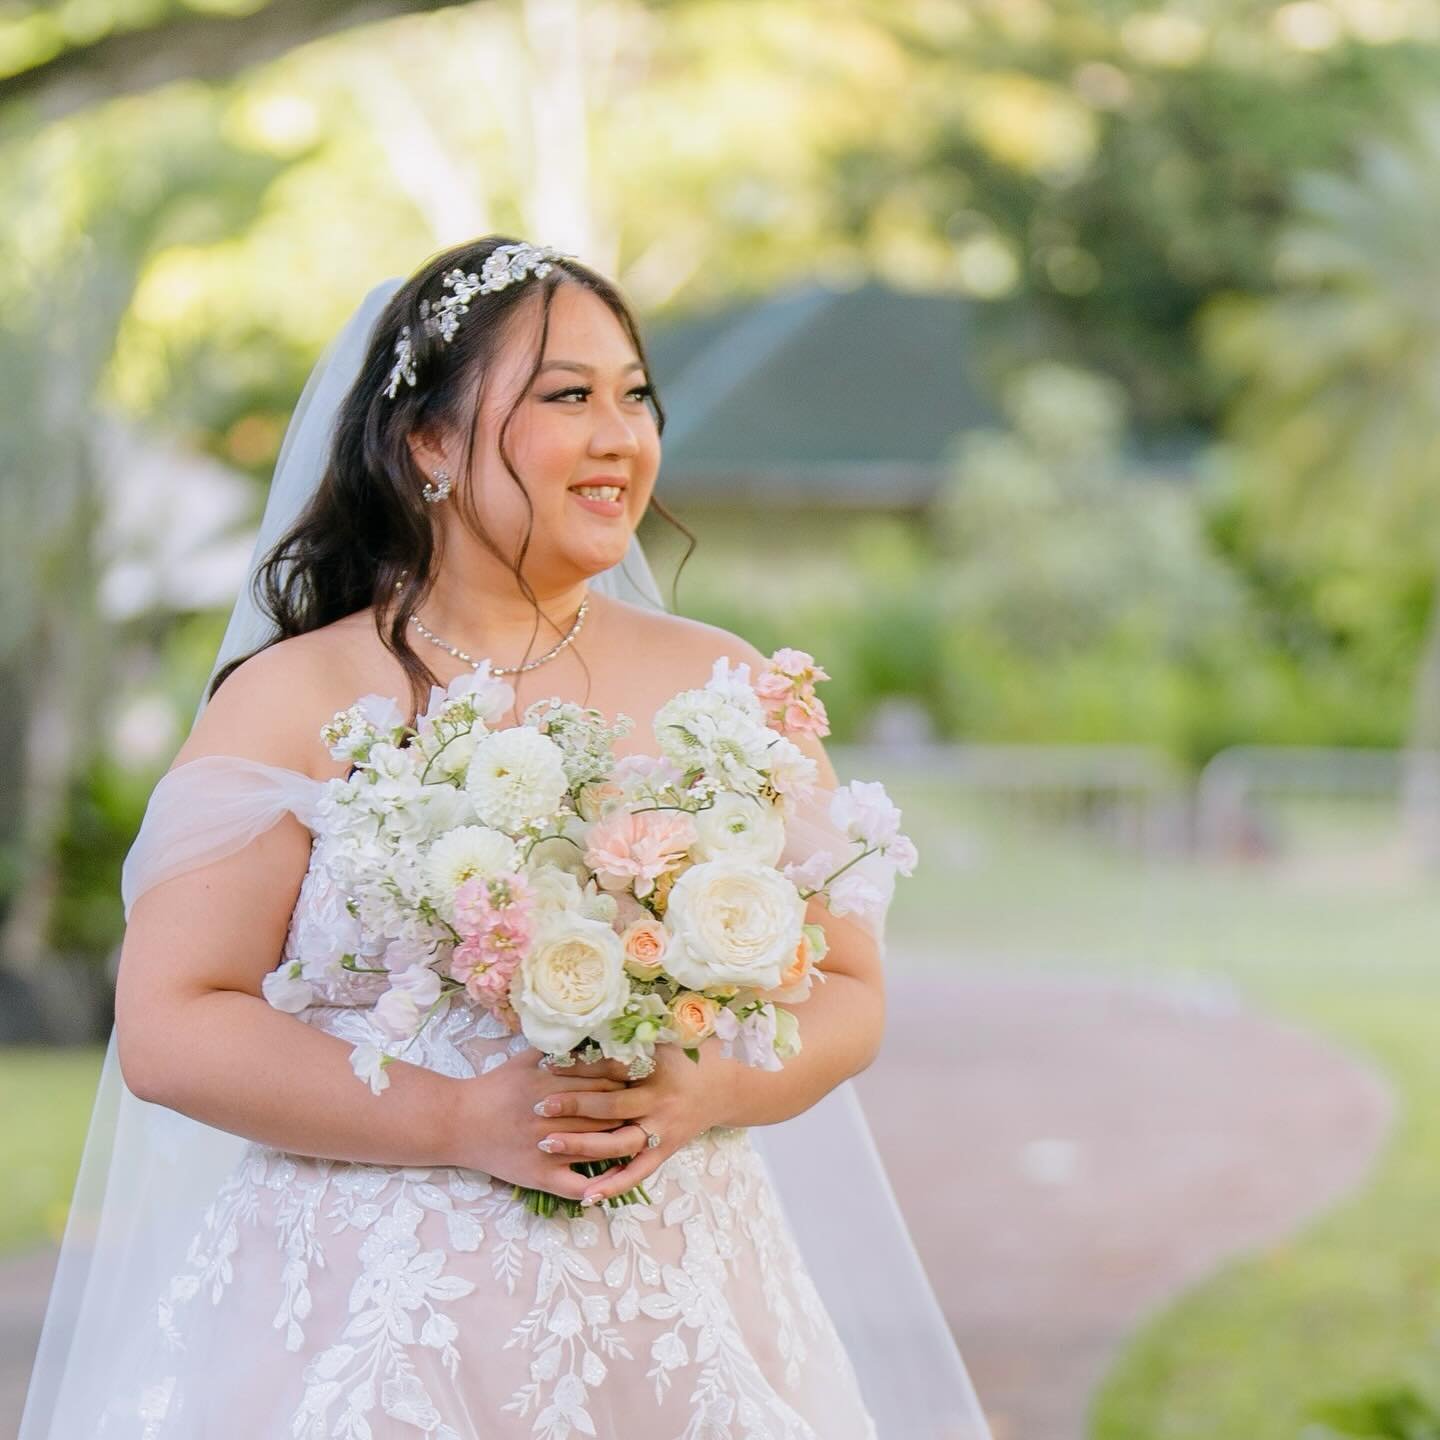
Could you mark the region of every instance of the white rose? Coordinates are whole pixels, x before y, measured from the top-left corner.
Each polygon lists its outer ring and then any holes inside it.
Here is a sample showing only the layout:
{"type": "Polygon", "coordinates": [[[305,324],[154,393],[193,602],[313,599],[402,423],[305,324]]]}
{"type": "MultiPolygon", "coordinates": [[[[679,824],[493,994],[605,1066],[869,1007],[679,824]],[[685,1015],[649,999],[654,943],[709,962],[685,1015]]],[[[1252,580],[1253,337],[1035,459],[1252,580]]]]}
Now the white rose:
{"type": "Polygon", "coordinates": [[[784,820],[774,807],[749,796],[727,792],[717,795],[712,805],[695,813],[693,819],[698,837],[696,844],[691,847],[691,856],[700,861],[727,858],[769,866],[777,864],[785,843],[784,820]]]}
{"type": "Polygon", "coordinates": [[[624,1012],[631,991],[623,964],[624,954],[619,938],[607,923],[571,914],[560,914],[547,919],[520,964],[510,987],[509,998],[521,1021],[522,1031],[533,1046],[552,1054],[565,1053],[589,1035],[601,1033],[610,1020],[624,1012]]]}
{"type": "Polygon", "coordinates": [[[674,941],[666,954],[666,972],[695,991],[726,982],[768,990],[777,986],[801,939],[806,906],[792,882],[772,868],[722,858],[691,866],[674,884],[667,903],[666,923],[674,941]]]}
{"type": "Polygon", "coordinates": [[[487,734],[476,746],[467,772],[466,786],[481,821],[496,828],[513,832],[552,814],[559,808],[567,788],[561,747],[531,727],[521,725],[487,734]]]}

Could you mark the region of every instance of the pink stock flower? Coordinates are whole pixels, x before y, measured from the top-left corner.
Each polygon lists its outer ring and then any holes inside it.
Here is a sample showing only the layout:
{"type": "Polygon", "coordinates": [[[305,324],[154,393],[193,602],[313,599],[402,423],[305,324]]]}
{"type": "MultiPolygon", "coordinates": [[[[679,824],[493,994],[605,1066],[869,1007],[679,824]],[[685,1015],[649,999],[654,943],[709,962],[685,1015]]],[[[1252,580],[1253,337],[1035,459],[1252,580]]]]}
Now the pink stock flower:
{"type": "Polygon", "coordinates": [[[519,1030],[519,1018],[507,999],[511,980],[532,937],[532,891],[520,875],[510,874],[494,878],[472,877],[457,889],[455,907],[457,919],[466,933],[450,957],[451,976],[463,983],[471,1000],[491,1012],[514,1033],[519,1030]]]}
{"type": "Polygon", "coordinates": [[[772,655],[752,686],[765,711],[767,724],[785,734],[802,733],[822,737],[830,733],[826,708],[814,691],[815,682],[830,678],[807,652],[782,647],[772,655]]]}
{"type": "Polygon", "coordinates": [[[698,838],[690,816],[680,812],[650,810],[637,812],[620,811],[596,823],[590,832],[585,862],[597,875],[606,889],[620,889],[632,883],[636,895],[642,897],[650,893],[657,878],[678,863],[698,838]]]}

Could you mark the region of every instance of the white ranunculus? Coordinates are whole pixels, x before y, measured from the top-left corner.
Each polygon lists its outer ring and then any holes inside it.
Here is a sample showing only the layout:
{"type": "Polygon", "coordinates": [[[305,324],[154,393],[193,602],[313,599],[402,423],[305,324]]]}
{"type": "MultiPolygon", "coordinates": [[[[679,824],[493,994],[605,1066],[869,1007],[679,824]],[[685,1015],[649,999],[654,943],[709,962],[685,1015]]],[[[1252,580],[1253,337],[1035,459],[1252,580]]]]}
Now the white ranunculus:
{"type": "Polygon", "coordinates": [[[514,832],[557,811],[567,788],[562,752],[559,745],[529,726],[516,726],[488,734],[476,745],[467,773],[466,786],[481,821],[496,828],[514,832]]]}
{"type": "Polygon", "coordinates": [[[572,914],[548,916],[516,970],[508,996],[518,1015],[524,1035],[535,1048],[554,1054],[565,1053],[589,1035],[598,1034],[616,1016],[624,1011],[630,992],[620,940],[608,923],[572,914]]]}
{"type": "Polygon", "coordinates": [[[731,792],[721,792],[710,807],[695,812],[692,817],[698,837],[691,849],[692,856],[699,861],[727,858],[772,866],[777,863],[785,844],[785,830],[783,818],[773,806],[756,798],[731,792]]]}
{"type": "Polygon", "coordinates": [[[463,825],[441,836],[430,848],[424,862],[424,871],[431,895],[446,914],[450,916],[456,891],[466,881],[477,876],[489,879],[514,870],[518,862],[518,847],[512,839],[497,830],[477,825],[463,825]]]}
{"type": "Polygon", "coordinates": [[[697,990],[726,982],[762,989],[776,988],[800,941],[806,906],[792,882],[771,867],[721,858],[695,865],[682,873],[670,892],[665,918],[673,942],[666,954],[665,970],[683,984],[697,990]]]}

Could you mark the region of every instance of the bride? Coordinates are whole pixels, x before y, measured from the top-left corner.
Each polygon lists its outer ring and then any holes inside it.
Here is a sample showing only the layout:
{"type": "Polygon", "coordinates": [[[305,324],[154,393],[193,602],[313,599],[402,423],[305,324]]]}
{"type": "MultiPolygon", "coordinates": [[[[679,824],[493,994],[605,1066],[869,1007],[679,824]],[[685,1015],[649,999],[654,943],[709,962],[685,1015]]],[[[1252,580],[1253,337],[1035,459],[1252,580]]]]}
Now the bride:
{"type": "MultiPolygon", "coordinates": [[[[377,1094],[355,1080],[351,1052],[374,1035],[366,976],[338,970],[297,1008],[272,989],[282,961],[340,953],[354,924],[318,857],[312,826],[325,783],[348,772],[320,739],[321,726],[364,694],[393,697],[413,720],[430,692],[488,661],[515,689],[511,724],[534,699],[555,695],[637,720],[616,753],[648,754],[649,716],[676,691],[703,684],[720,656],[760,668],[765,658],[737,635],[665,612],[634,534],[656,488],[663,420],[635,320],[613,285],[569,255],[493,234],[437,255],[406,281],[377,286],[315,369],[287,432],[255,556],[193,730],[151,800],[123,876],[127,922],[110,1044],[19,1440],[251,1440],[255,1437],[603,1440],[987,1440],[986,1424],[899,1213],[849,1081],[876,1057],[884,1021],[882,934],[811,904],[830,939],[826,983],[803,1005],[804,1050],[773,1073],[724,1058],[712,1036],[696,1064],[664,1045],[649,1076],[631,1080],[617,1061],[548,1069],[525,1040],[468,1008],[440,1017],[377,1094]],[[575,1217],[534,1215],[511,1194],[517,1184],[583,1201],[575,1217]],[[624,1157],[625,1165],[588,1180],[572,1161],[624,1157]],[[616,1200],[643,1182],[650,1204],[616,1200]]],[[[824,785],[837,782],[818,740],[808,739],[824,785]]]]}

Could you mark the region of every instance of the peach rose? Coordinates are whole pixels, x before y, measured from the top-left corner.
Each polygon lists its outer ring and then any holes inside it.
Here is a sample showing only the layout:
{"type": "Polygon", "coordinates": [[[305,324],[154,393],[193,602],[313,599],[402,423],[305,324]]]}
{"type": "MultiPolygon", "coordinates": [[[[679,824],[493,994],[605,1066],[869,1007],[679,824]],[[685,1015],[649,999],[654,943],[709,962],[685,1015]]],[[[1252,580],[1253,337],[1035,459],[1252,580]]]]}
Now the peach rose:
{"type": "Polygon", "coordinates": [[[685,993],[678,997],[671,1008],[671,1024],[676,1031],[680,1043],[684,1046],[693,1046],[714,1032],[716,1017],[720,1008],[716,1002],[707,996],[696,993],[685,993]]]}
{"type": "Polygon", "coordinates": [[[663,970],[663,958],[669,939],[668,933],[663,925],[651,917],[634,920],[620,936],[625,958],[624,962],[626,971],[637,979],[648,980],[657,978],[663,970]]]}
{"type": "Polygon", "coordinates": [[[817,951],[813,932],[816,927],[806,925],[790,962],[782,974],[778,985],[761,993],[761,999],[777,1002],[794,1002],[807,998],[812,988],[814,970],[821,956],[817,951]]]}

